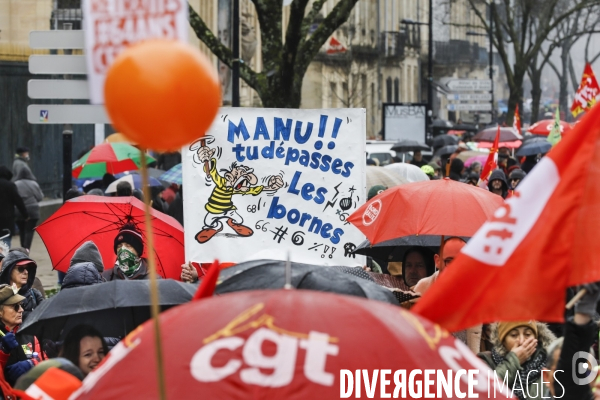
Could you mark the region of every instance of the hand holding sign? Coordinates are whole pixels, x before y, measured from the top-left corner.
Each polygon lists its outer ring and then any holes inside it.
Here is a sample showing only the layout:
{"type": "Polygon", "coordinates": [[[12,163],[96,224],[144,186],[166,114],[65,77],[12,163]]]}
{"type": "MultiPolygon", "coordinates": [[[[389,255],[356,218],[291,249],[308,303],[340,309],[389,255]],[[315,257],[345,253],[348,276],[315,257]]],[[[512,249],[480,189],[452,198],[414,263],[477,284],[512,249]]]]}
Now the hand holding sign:
{"type": "Polygon", "coordinates": [[[210,161],[213,157],[216,151],[216,149],[211,149],[206,146],[200,147],[197,152],[198,156],[200,162],[206,162],[210,161]]]}

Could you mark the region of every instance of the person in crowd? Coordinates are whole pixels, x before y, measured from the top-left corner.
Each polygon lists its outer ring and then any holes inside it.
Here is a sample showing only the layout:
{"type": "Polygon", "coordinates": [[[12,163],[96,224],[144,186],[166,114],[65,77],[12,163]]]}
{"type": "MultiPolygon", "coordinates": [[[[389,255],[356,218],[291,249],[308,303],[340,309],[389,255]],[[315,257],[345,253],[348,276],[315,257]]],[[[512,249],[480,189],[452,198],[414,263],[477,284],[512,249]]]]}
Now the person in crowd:
{"type": "Polygon", "coordinates": [[[72,328],[66,336],[59,356],[65,358],[75,364],[79,368],[85,378],[89,373],[95,369],[108,353],[108,348],[106,343],[100,332],[91,326],[82,324],[72,328]]]}
{"type": "Polygon", "coordinates": [[[422,154],[423,153],[419,150],[415,151],[414,151],[413,155],[413,159],[410,162],[410,164],[415,165],[420,168],[425,165],[427,165],[427,161],[424,160],[422,154]]]}
{"type": "Polygon", "coordinates": [[[119,197],[123,197],[132,196],[133,194],[133,190],[131,184],[128,182],[122,181],[124,182],[119,182],[117,185],[116,192],[116,196],[119,197]]]}
{"type": "Polygon", "coordinates": [[[469,166],[469,171],[467,172],[475,174],[479,176],[481,173],[482,165],[480,162],[476,161],[469,166]]]}
{"type": "Polygon", "coordinates": [[[105,173],[102,178],[102,183],[101,188],[103,192],[105,192],[109,185],[115,181],[116,179],[113,175],[109,173],[105,173]]]}
{"type": "MultiPolygon", "coordinates": [[[[36,276],[33,281],[32,288],[37,290],[42,296],[45,300],[46,297],[44,288],[42,283],[40,279],[36,276]]],[[[9,250],[9,252],[12,252],[17,251],[29,256],[29,250],[25,248],[21,247],[14,247],[9,250]]],[[[0,266],[1,268],[1,264],[0,262],[0,266]]]]}
{"type": "Polygon", "coordinates": [[[20,212],[20,216],[27,220],[29,216],[27,209],[21,197],[15,184],[11,182],[12,174],[10,170],[6,166],[0,165],[0,237],[7,235],[3,240],[9,248],[10,246],[15,224],[15,207],[20,212]]]}
{"type": "Polygon", "coordinates": [[[436,280],[441,273],[451,264],[454,259],[460,252],[466,243],[463,239],[456,237],[452,237],[445,240],[443,250],[443,261],[438,254],[434,254],[434,261],[437,271],[431,275],[420,280],[416,285],[414,289],[415,292],[423,295],[436,280]]]}
{"type": "MultiPolygon", "coordinates": [[[[575,356],[579,352],[589,352],[596,336],[597,326],[593,321],[600,298],[600,281],[581,286],[587,290],[585,294],[575,305],[575,313],[573,317],[568,318],[565,324],[564,337],[557,339],[548,346],[547,350],[548,356],[542,373],[546,387],[542,398],[554,399],[578,399],[587,400],[593,398],[589,385],[578,385],[572,380],[575,356]]],[[[600,391],[596,387],[597,399],[600,391]]]]}
{"type": "Polygon", "coordinates": [[[479,182],[480,177],[479,174],[473,172],[469,172],[463,182],[473,186],[477,186],[479,182]]]}
{"type": "Polygon", "coordinates": [[[430,180],[434,180],[435,178],[435,172],[433,168],[429,165],[427,164],[420,167],[423,172],[427,175],[430,180]]]}
{"type": "Polygon", "coordinates": [[[66,201],[79,197],[83,195],[79,190],[75,188],[72,188],[68,190],[65,195],[65,201],[66,201]]]}
{"type": "Polygon", "coordinates": [[[511,190],[515,190],[518,185],[521,181],[526,175],[526,173],[521,169],[515,169],[510,172],[509,177],[510,186],[511,190]]]}
{"type": "Polygon", "coordinates": [[[488,180],[488,188],[491,192],[500,196],[504,199],[506,199],[508,195],[508,191],[509,189],[508,184],[506,180],[506,176],[501,169],[495,169],[491,174],[488,180]]]}
{"type": "Polygon", "coordinates": [[[441,168],[439,164],[437,162],[433,161],[428,164],[428,165],[432,167],[434,171],[434,180],[442,178],[441,177],[441,168]]]}
{"type": "Polygon", "coordinates": [[[102,257],[96,245],[91,241],[87,241],[77,249],[72,258],[68,269],[62,283],[61,290],[75,287],[91,285],[105,282],[105,279],[101,275],[104,271],[104,267],[102,257]]]}
{"type": "Polygon", "coordinates": [[[506,168],[508,172],[508,169],[514,166],[518,166],[519,164],[517,160],[512,157],[511,156],[511,150],[506,147],[500,147],[498,151],[498,155],[499,159],[501,158],[506,159],[506,168]]]}
{"type": "Polygon", "coordinates": [[[534,168],[538,161],[538,155],[531,155],[525,157],[525,161],[522,163],[521,167],[524,172],[528,174],[534,168]]]}
{"type": "Polygon", "coordinates": [[[180,151],[176,151],[171,153],[163,153],[158,156],[157,163],[157,168],[165,171],[169,170],[182,162],[182,157],[180,151]]]}
{"type": "Polygon", "coordinates": [[[44,195],[34,176],[29,168],[20,168],[15,183],[19,194],[23,200],[28,213],[28,218],[23,217],[21,214],[17,214],[16,223],[19,230],[21,246],[30,250],[33,239],[34,231],[40,216],[40,209],[39,202],[42,201],[44,195]]]}
{"type": "Polygon", "coordinates": [[[147,260],[142,257],[144,246],[143,237],[141,233],[134,224],[126,223],[120,230],[114,240],[114,251],[117,256],[115,267],[103,271],[102,275],[106,281],[122,279],[149,279],[149,274],[147,260]]]}
{"type": "Polygon", "coordinates": [[[2,333],[0,340],[2,352],[8,355],[7,359],[0,361],[4,368],[4,374],[9,384],[14,385],[17,379],[31,369],[36,364],[40,361],[45,358],[38,341],[35,337],[28,335],[16,334],[23,321],[23,303],[25,299],[22,295],[18,294],[11,285],[0,284],[0,330],[2,333]]]}
{"type": "Polygon", "coordinates": [[[513,322],[502,322],[491,325],[491,341],[494,347],[491,351],[477,354],[491,369],[495,371],[500,379],[504,379],[505,374],[508,378],[508,385],[512,390],[513,394],[520,399],[541,399],[543,394],[542,371],[545,367],[547,356],[546,348],[557,338],[548,328],[546,324],[535,321],[517,321],[513,322]]]}
{"type": "Polygon", "coordinates": [[[30,159],[29,149],[25,147],[18,147],[16,150],[16,154],[13,163],[12,167],[13,181],[15,181],[20,174],[21,170],[24,169],[29,170],[29,176],[31,176],[33,180],[36,180],[35,176],[34,176],[29,167],[28,162],[30,159]]]}
{"type": "Polygon", "coordinates": [[[86,193],[89,195],[101,196],[102,197],[104,196],[104,192],[100,189],[99,188],[95,188],[86,193]]]}
{"type": "Polygon", "coordinates": [[[367,197],[367,200],[371,200],[371,199],[379,194],[383,193],[384,191],[388,189],[386,186],[382,185],[374,185],[369,189],[367,197]]]}
{"type": "Polygon", "coordinates": [[[152,208],[163,213],[167,214],[168,210],[168,206],[166,202],[163,200],[162,195],[164,189],[161,185],[160,187],[151,187],[150,189],[152,201],[152,208]]]}
{"type": "Polygon", "coordinates": [[[413,287],[422,279],[434,274],[435,270],[434,253],[424,247],[415,246],[405,252],[402,262],[402,276],[407,286],[413,287]]]}
{"type": "MultiPolygon", "coordinates": [[[[133,196],[142,202],[144,202],[144,198],[143,194],[141,190],[136,188],[137,189],[133,189],[132,193],[132,197],[133,196]]],[[[123,182],[126,183],[128,182],[123,182]]]]}
{"type": "Polygon", "coordinates": [[[32,287],[35,279],[37,268],[36,262],[23,252],[17,251],[10,251],[3,261],[0,271],[0,284],[7,284],[11,286],[15,286],[18,290],[18,294],[24,297],[23,305],[23,319],[26,319],[28,316],[44,299],[43,295],[36,289],[32,287]]]}
{"type": "MultiPolygon", "coordinates": [[[[183,206],[183,186],[180,186],[179,190],[176,194],[174,199],[168,207],[166,213],[177,220],[182,226],[184,225],[183,206]]],[[[165,204],[166,206],[166,201],[165,204]]]]}
{"type": "Polygon", "coordinates": [[[465,171],[465,169],[464,164],[462,160],[458,158],[454,158],[451,162],[449,178],[456,181],[460,181],[462,178],[465,171]]]}

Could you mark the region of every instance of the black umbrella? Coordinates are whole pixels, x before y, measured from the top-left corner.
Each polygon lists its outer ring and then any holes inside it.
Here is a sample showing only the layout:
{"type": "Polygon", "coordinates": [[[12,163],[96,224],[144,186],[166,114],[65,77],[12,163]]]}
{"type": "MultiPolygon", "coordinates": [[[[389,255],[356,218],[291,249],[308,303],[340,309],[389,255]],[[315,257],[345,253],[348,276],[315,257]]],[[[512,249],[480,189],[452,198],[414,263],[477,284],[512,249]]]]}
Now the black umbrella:
{"type": "MultiPolygon", "coordinates": [[[[398,303],[394,295],[388,290],[366,279],[342,272],[334,268],[291,262],[291,285],[297,289],[304,289],[336,293],[361,297],[397,305],[398,303]]],[[[216,289],[216,293],[220,294],[248,290],[273,289],[282,289],[285,283],[285,262],[273,260],[258,260],[245,262],[221,271],[219,277],[220,283],[216,289]]]]}
{"type": "MultiPolygon", "coordinates": [[[[62,340],[70,329],[79,324],[88,324],[93,326],[106,337],[123,337],[142,323],[150,319],[150,303],[149,280],[116,280],[110,282],[61,290],[58,294],[42,302],[28,317],[21,327],[19,333],[36,335],[39,339],[62,340]]],[[[159,295],[159,303],[162,310],[190,301],[197,289],[196,285],[166,279],[158,281],[159,295]]]]}
{"type": "Polygon", "coordinates": [[[432,126],[438,128],[447,128],[451,129],[452,128],[452,124],[449,122],[445,120],[441,119],[436,119],[432,121],[432,126]]]}
{"type": "Polygon", "coordinates": [[[434,138],[432,142],[432,147],[434,148],[438,148],[450,145],[457,145],[458,143],[458,139],[456,136],[443,134],[444,135],[439,135],[434,138]]]}
{"type": "Polygon", "coordinates": [[[535,139],[530,139],[524,142],[519,148],[516,153],[517,156],[527,156],[531,155],[544,154],[548,152],[552,148],[552,144],[545,138],[533,138],[535,139]]]}
{"type": "Polygon", "coordinates": [[[458,148],[458,146],[456,145],[447,145],[436,150],[434,154],[434,156],[441,157],[454,153],[458,148]]]}
{"type": "Polygon", "coordinates": [[[403,140],[398,142],[391,147],[391,150],[398,152],[420,151],[423,150],[430,150],[430,147],[417,141],[413,140],[403,140]]]}
{"type": "MultiPolygon", "coordinates": [[[[425,247],[435,253],[439,252],[441,241],[441,236],[433,235],[412,235],[382,242],[372,246],[368,240],[363,241],[356,249],[353,253],[372,257],[376,259],[384,260],[389,262],[402,261],[406,251],[412,247],[417,246],[425,247]]],[[[461,237],[466,243],[470,238],[466,237],[461,237]]],[[[446,241],[449,237],[445,237],[446,241]]]]}

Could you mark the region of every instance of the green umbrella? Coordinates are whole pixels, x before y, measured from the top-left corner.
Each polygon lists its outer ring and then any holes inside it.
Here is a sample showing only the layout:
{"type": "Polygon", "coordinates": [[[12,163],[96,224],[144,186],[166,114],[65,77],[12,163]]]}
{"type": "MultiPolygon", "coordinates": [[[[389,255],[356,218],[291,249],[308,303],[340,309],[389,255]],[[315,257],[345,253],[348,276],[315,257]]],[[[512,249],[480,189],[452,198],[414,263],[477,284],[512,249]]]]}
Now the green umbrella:
{"type": "MultiPolygon", "coordinates": [[[[86,178],[101,178],[105,173],[115,174],[127,171],[138,170],[141,168],[141,151],[135,147],[125,143],[105,143],[96,146],[90,151],[72,165],[72,176],[79,179],[86,178]]],[[[156,161],[152,157],[148,156],[148,162],[156,161]]]]}

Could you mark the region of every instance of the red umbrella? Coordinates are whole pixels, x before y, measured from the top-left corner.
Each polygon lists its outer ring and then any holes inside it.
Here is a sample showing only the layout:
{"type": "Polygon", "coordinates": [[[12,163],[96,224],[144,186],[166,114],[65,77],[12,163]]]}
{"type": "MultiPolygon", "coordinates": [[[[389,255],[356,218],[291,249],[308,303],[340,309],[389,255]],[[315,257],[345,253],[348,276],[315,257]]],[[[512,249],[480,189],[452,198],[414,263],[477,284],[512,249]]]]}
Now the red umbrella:
{"type": "Polygon", "coordinates": [[[484,189],[447,179],[411,183],[388,189],[359,208],[347,220],[358,227],[373,245],[384,241],[411,235],[439,235],[472,237],[481,226],[503,203],[503,198],[484,189]]]}
{"type": "MultiPolygon", "coordinates": [[[[527,131],[533,134],[548,136],[554,125],[554,119],[548,119],[542,120],[537,122],[529,127],[527,131]]],[[[561,134],[565,134],[572,129],[571,125],[568,123],[560,120],[560,126],[561,134]]]]}
{"type": "MultiPolygon", "coordinates": [[[[134,223],[145,238],[144,203],[134,197],[116,197],[82,196],[68,201],[46,221],[36,228],[44,243],[49,253],[54,269],[66,272],[73,254],[84,242],[91,240],[97,245],[102,255],[105,268],[111,268],[114,264],[116,257],[114,253],[114,239],[122,225],[128,222],[134,223]]],[[[171,217],[152,209],[151,213],[154,236],[154,253],[157,264],[157,272],[164,278],[180,279],[181,266],[184,262],[184,235],[183,228],[180,223],[171,217]]],[[[145,244],[143,257],[148,258],[148,248],[145,244]]]]}
{"type": "MultiPolygon", "coordinates": [[[[505,147],[510,149],[514,149],[519,147],[523,144],[521,140],[514,140],[516,141],[506,142],[502,142],[499,146],[500,148],[505,147]]],[[[493,144],[492,142],[480,142],[476,144],[478,148],[492,148],[493,144]]]]}
{"type": "MultiPolygon", "coordinates": [[[[385,389],[390,395],[394,390],[394,371],[405,370],[404,383],[407,388],[410,372],[419,368],[423,373],[414,379],[422,384],[424,369],[448,371],[453,368],[452,379],[458,369],[479,370],[474,390],[482,398],[486,398],[489,369],[462,343],[437,326],[418,316],[397,307],[375,301],[308,290],[273,290],[241,292],[193,302],[172,309],[161,314],[162,336],[167,397],[171,399],[284,399],[288,400],[323,399],[340,399],[340,383],[348,384],[348,378],[342,371],[367,370],[371,381],[374,370],[389,369],[387,377],[391,382],[385,389]]],[[[104,399],[126,398],[158,399],[156,379],[153,330],[149,321],[113,348],[101,365],[86,378],[81,389],[71,399],[104,399]]],[[[380,398],[381,380],[376,378],[375,397],[380,398]]],[[[468,390],[464,379],[459,385],[462,392],[468,390]]],[[[361,379],[361,392],[366,398],[365,386],[361,379]]],[[[429,385],[429,391],[437,392],[434,383],[429,385]]],[[[437,399],[456,398],[442,395],[437,399]]],[[[412,398],[406,388],[405,398],[412,398]]],[[[429,379],[436,380],[435,372],[429,379]]]]}
{"type": "MultiPolygon", "coordinates": [[[[494,142],[497,133],[498,127],[490,127],[479,132],[473,137],[473,141],[478,142],[494,142]]],[[[515,131],[512,127],[500,127],[500,135],[499,142],[509,142],[521,139],[523,138],[518,134],[515,131]]]]}

